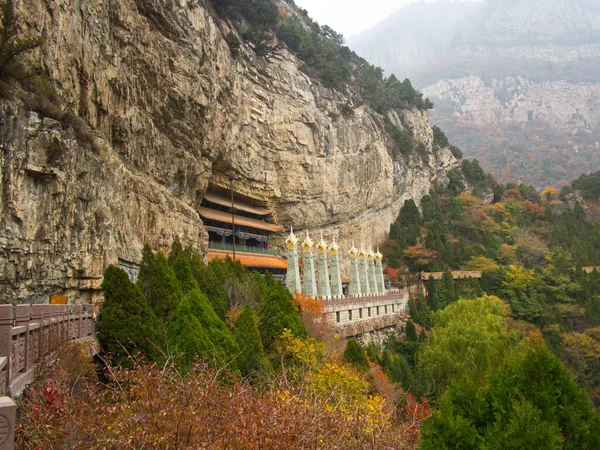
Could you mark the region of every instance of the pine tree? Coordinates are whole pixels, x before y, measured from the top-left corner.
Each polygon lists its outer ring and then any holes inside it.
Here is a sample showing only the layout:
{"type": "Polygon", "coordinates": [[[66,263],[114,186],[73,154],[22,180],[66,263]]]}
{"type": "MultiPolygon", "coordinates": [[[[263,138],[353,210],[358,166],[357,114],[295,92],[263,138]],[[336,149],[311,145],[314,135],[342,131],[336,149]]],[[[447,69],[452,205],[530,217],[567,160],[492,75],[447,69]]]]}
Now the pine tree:
{"type": "Polygon", "coordinates": [[[214,361],[219,365],[229,364],[230,369],[236,367],[234,361],[238,354],[239,350],[227,326],[214,312],[205,295],[196,288],[186,293],[172,317],[169,325],[167,337],[170,346],[176,354],[180,351],[184,351],[186,355],[178,355],[179,361],[188,364],[195,358],[199,358],[209,361],[214,361]]]}
{"type": "Polygon", "coordinates": [[[411,341],[416,341],[418,338],[415,323],[410,319],[409,318],[406,324],[405,329],[406,338],[411,341]]]}
{"type": "Polygon", "coordinates": [[[170,266],[173,266],[175,262],[179,259],[184,257],[184,250],[182,245],[178,236],[177,236],[173,242],[171,248],[171,250],[168,257],[168,262],[170,266]]]}
{"type": "Polygon", "coordinates": [[[237,360],[241,373],[246,376],[258,373],[265,368],[266,362],[265,356],[260,334],[257,325],[258,319],[254,314],[250,307],[246,306],[243,311],[234,324],[234,336],[240,350],[240,354],[237,360]]]}
{"type": "Polygon", "coordinates": [[[442,282],[443,290],[440,294],[441,299],[447,304],[452,303],[458,300],[458,294],[456,290],[455,282],[454,277],[449,267],[446,268],[442,277],[442,282]]]}
{"type": "Polygon", "coordinates": [[[189,265],[187,261],[183,259],[178,259],[173,266],[173,270],[180,287],[182,293],[186,295],[195,290],[200,290],[197,282],[193,276],[189,265]]]}
{"type": "Polygon", "coordinates": [[[347,340],[347,344],[343,354],[343,361],[354,366],[356,368],[361,372],[367,372],[370,370],[370,366],[364,350],[360,344],[354,338],[347,340]]]}
{"type": "Polygon", "coordinates": [[[139,351],[152,361],[157,353],[156,347],[158,339],[158,322],[142,293],[139,287],[130,281],[127,275],[123,270],[111,265],[104,271],[104,278],[101,286],[104,293],[104,300],[102,313],[99,320],[98,337],[101,347],[108,355],[111,364],[130,367],[132,362],[127,358],[139,351]]]}
{"type": "Polygon", "coordinates": [[[207,266],[197,267],[194,275],[200,288],[207,296],[214,310],[221,319],[224,321],[228,304],[228,297],[225,284],[225,280],[218,277],[215,272],[213,263],[211,263],[207,266]]]}
{"type": "Polygon", "coordinates": [[[291,295],[284,286],[277,282],[271,275],[267,275],[265,279],[268,291],[266,296],[258,312],[260,319],[260,332],[265,348],[270,349],[276,338],[282,334],[285,329],[289,329],[295,337],[305,337],[307,334],[298,312],[292,300],[291,295]]]}
{"type": "Polygon", "coordinates": [[[141,290],[155,314],[163,324],[167,324],[171,315],[179,303],[182,295],[180,288],[174,273],[163,254],[159,252],[154,255],[148,246],[144,246],[143,252],[143,257],[137,282],[141,290]]]}

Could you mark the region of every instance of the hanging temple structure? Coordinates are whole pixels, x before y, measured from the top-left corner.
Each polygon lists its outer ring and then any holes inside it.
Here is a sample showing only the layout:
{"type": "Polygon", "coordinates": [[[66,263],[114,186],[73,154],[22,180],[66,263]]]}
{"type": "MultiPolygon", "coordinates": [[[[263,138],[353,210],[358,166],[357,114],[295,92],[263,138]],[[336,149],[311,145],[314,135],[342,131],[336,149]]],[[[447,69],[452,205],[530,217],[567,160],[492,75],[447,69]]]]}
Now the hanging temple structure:
{"type": "Polygon", "coordinates": [[[286,278],[286,287],[292,293],[303,293],[309,296],[322,298],[326,300],[341,298],[347,294],[351,296],[370,296],[387,293],[383,272],[382,255],[379,251],[375,252],[362,248],[358,250],[353,244],[348,254],[350,259],[350,277],[347,292],[343,285],[340,263],[340,248],[333,238],[331,245],[327,245],[322,236],[316,245],[307,232],[304,240],[300,245],[302,249],[302,258],[303,278],[300,277],[300,263],[298,254],[299,240],[291,229],[286,241],[286,245],[288,253],[288,264],[286,278]],[[314,253],[316,248],[316,270],[314,253]]]}

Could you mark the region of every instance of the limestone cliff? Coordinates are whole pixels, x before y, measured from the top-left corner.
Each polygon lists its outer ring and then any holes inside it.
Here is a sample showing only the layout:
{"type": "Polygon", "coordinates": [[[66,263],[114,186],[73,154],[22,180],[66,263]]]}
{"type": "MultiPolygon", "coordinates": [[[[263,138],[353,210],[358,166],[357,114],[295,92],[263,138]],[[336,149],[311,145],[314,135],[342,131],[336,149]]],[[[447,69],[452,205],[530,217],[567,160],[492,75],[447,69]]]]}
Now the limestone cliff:
{"type": "Polygon", "coordinates": [[[267,202],[279,224],[336,234],[342,244],[352,239],[375,245],[385,234],[406,198],[420,199],[436,182],[444,182],[447,171],[458,164],[447,149],[432,151],[432,133],[426,113],[406,109],[401,122],[412,126],[415,137],[425,144],[430,157],[392,157],[381,116],[365,105],[356,107],[352,118],[337,113],[338,105],[349,100],[346,93],[326,89],[300,71],[297,58],[282,47],[267,59],[258,56],[244,43],[235,58],[224,38],[236,32],[216,16],[209,3],[199,0],[54,0],[19,0],[14,2],[25,33],[42,33],[43,43],[30,57],[46,70],[57,93],[52,108],[34,108],[17,82],[3,84],[4,99],[0,103],[0,131],[2,183],[0,233],[0,297],[4,302],[45,301],[50,294],[73,293],[80,302],[96,298],[104,267],[119,260],[140,261],[143,243],[167,251],[175,236],[204,252],[207,236],[197,209],[209,184],[227,186],[230,175],[236,191],[267,202]]]}

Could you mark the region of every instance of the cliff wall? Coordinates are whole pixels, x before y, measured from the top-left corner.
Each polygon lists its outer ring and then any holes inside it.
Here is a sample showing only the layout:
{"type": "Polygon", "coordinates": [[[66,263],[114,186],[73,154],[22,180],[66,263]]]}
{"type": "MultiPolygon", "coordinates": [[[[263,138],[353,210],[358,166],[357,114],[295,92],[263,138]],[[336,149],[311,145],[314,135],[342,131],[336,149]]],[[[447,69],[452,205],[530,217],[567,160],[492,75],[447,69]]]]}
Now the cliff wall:
{"type": "Polygon", "coordinates": [[[336,236],[343,245],[351,240],[374,245],[384,236],[406,198],[419,199],[457,163],[447,149],[432,152],[432,133],[426,113],[406,109],[401,119],[428,148],[428,157],[392,157],[382,118],[365,105],[356,108],[353,118],[340,115],[337,106],[349,100],[348,94],[323,88],[300,71],[297,59],[282,47],[265,60],[243,43],[235,57],[223,37],[236,32],[214,14],[208,2],[193,0],[142,0],[70,1],[16,0],[16,10],[25,34],[42,34],[42,45],[29,58],[47,72],[55,90],[50,107],[36,108],[18,82],[3,83],[0,105],[0,167],[2,175],[0,234],[0,297],[4,301],[45,301],[50,294],[71,294],[81,301],[96,299],[104,267],[121,259],[139,263],[143,243],[167,251],[175,237],[205,252],[207,236],[197,209],[209,184],[227,186],[231,175],[235,191],[267,202],[279,224],[336,236]]]}

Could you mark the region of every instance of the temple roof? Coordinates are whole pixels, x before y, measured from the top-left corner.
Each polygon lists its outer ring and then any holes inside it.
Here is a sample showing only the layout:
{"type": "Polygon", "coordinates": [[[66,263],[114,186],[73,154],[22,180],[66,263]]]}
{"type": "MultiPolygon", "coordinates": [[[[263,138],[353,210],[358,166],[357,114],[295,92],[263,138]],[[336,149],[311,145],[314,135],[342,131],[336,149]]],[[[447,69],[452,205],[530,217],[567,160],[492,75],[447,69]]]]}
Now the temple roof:
{"type": "MultiPolygon", "coordinates": [[[[269,209],[251,205],[239,199],[234,199],[234,208],[243,211],[258,215],[267,215],[272,213],[269,209]]],[[[231,198],[228,198],[227,196],[212,192],[206,192],[203,197],[210,202],[227,207],[231,207],[231,198]]]]}
{"type": "MultiPolygon", "coordinates": [[[[238,215],[233,215],[235,219],[235,224],[238,225],[274,232],[279,232],[283,230],[283,226],[268,223],[263,221],[238,215]]],[[[198,211],[201,216],[207,219],[227,223],[232,223],[232,215],[233,214],[204,207],[199,207],[198,211]]]]}
{"type": "MultiPolygon", "coordinates": [[[[236,261],[238,261],[242,264],[248,267],[279,269],[287,269],[288,265],[286,260],[280,257],[271,255],[253,254],[238,252],[236,252],[236,261]]],[[[217,250],[208,249],[208,258],[209,262],[215,259],[225,259],[228,255],[231,259],[233,255],[231,251],[217,250]]]]}

